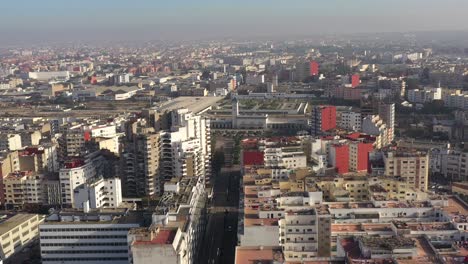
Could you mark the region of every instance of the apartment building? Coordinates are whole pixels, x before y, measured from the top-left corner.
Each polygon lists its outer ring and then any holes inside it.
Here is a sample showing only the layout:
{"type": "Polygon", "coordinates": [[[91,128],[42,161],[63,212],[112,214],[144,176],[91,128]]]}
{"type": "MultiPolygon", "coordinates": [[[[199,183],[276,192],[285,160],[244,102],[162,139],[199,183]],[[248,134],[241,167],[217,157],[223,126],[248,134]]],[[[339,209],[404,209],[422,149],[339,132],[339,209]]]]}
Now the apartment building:
{"type": "Polygon", "coordinates": [[[84,207],[88,207],[92,209],[103,208],[116,208],[120,206],[122,202],[122,191],[121,182],[120,178],[111,178],[107,179],[101,178],[96,178],[91,181],[76,188],[74,192],[74,207],[79,209],[84,207]]]}
{"type": "Polygon", "coordinates": [[[182,177],[187,176],[200,177],[204,180],[209,178],[211,174],[211,139],[210,120],[199,115],[195,114],[187,109],[178,109],[170,112],[171,127],[170,131],[164,131],[160,132],[161,142],[161,170],[164,181],[168,181],[173,177],[182,177]]]}
{"type": "Polygon", "coordinates": [[[18,151],[13,151],[15,152],[4,153],[0,153],[0,203],[3,204],[5,203],[5,192],[3,180],[7,175],[13,172],[21,170],[20,169],[18,151]]]}
{"type": "Polygon", "coordinates": [[[86,155],[86,150],[85,143],[90,140],[90,135],[84,133],[84,128],[81,124],[77,125],[64,124],[60,128],[61,136],[58,141],[60,150],[59,157],[61,161],[65,160],[68,157],[78,157],[86,155]]]}
{"type": "Polygon", "coordinates": [[[5,151],[11,151],[20,150],[22,147],[20,134],[16,134],[0,133],[0,152],[5,151]]]}
{"type": "Polygon", "coordinates": [[[420,190],[427,191],[429,182],[429,155],[425,153],[400,149],[396,151],[388,151],[384,152],[383,159],[385,166],[385,175],[392,177],[401,177],[409,186],[420,190]]]}
{"type": "Polygon", "coordinates": [[[392,142],[389,141],[388,130],[387,126],[385,123],[382,118],[378,115],[370,115],[368,116],[363,118],[362,125],[362,132],[369,135],[375,136],[376,138],[374,145],[374,148],[379,149],[386,146],[392,142]]]}
{"type": "Polygon", "coordinates": [[[16,253],[22,251],[25,246],[38,237],[39,232],[38,225],[43,221],[43,217],[35,214],[24,214],[20,213],[12,216],[8,215],[4,216],[0,222],[0,260],[8,260],[9,257],[16,253]]]}
{"type": "Polygon", "coordinates": [[[378,113],[380,118],[382,119],[386,126],[387,130],[387,135],[388,137],[387,142],[390,143],[394,140],[395,114],[395,104],[393,103],[380,103],[378,106],[378,113]]]}
{"type": "Polygon", "coordinates": [[[52,144],[43,144],[45,145],[27,147],[20,151],[19,152],[19,156],[20,170],[24,171],[28,170],[40,173],[49,172],[58,172],[59,168],[58,158],[57,154],[56,145],[52,144]]]}
{"type": "Polygon", "coordinates": [[[336,106],[316,106],[312,108],[311,117],[311,126],[312,128],[311,135],[320,135],[327,131],[331,130],[336,128],[336,106]]]}
{"type": "Polygon", "coordinates": [[[316,207],[317,208],[312,208],[296,210],[286,210],[284,218],[279,220],[280,233],[279,237],[286,261],[294,262],[295,261],[301,262],[308,261],[312,261],[318,257],[330,257],[331,225],[331,217],[326,208],[316,207]]]}
{"type": "Polygon", "coordinates": [[[128,197],[140,197],[161,194],[162,190],[162,180],[160,174],[160,138],[159,134],[154,132],[154,128],[145,128],[143,124],[137,122],[131,124],[133,131],[127,132],[127,139],[124,144],[123,151],[120,155],[121,159],[121,164],[123,173],[122,178],[124,182],[123,187],[124,195],[128,197]]]}
{"type": "Polygon", "coordinates": [[[113,167],[113,161],[108,159],[105,155],[105,152],[97,151],[87,155],[83,158],[74,158],[70,159],[64,163],[64,167],[59,170],[59,178],[61,187],[62,205],[69,207],[73,207],[75,204],[75,196],[77,188],[90,183],[102,177],[115,177],[113,167]]]}
{"type": "Polygon", "coordinates": [[[345,111],[341,111],[338,113],[339,117],[337,121],[337,127],[348,130],[353,131],[357,131],[355,132],[361,131],[362,121],[361,113],[360,112],[356,112],[349,110],[345,111]]]}
{"type": "Polygon", "coordinates": [[[131,256],[133,263],[137,264],[142,263],[153,263],[155,258],[166,263],[193,263],[197,261],[202,246],[201,241],[204,234],[206,219],[206,204],[207,198],[204,183],[193,177],[185,177],[172,181],[178,188],[168,188],[172,191],[165,191],[155,211],[152,216],[152,226],[149,228],[132,229],[129,235],[129,243],[131,247],[131,256]]]}
{"type": "Polygon", "coordinates": [[[5,204],[7,208],[13,209],[20,209],[26,204],[42,204],[45,198],[45,194],[42,187],[43,183],[43,175],[37,174],[35,172],[27,171],[18,171],[8,174],[3,180],[5,192],[5,204]]]}
{"type": "Polygon", "coordinates": [[[65,210],[55,213],[47,217],[44,222],[39,227],[42,263],[46,264],[59,263],[92,263],[115,264],[125,264],[129,263],[129,255],[128,234],[130,229],[140,227],[143,220],[142,214],[124,209],[113,209],[85,211],[65,210]]]}
{"type": "Polygon", "coordinates": [[[449,146],[445,148],[435,148],[431,150],[430,155],[430,163],[431,173],[439,173],[448,179],[455,181],[464,181],[468,180],[468,151],[460,149],[454,148],[449,146]]]}

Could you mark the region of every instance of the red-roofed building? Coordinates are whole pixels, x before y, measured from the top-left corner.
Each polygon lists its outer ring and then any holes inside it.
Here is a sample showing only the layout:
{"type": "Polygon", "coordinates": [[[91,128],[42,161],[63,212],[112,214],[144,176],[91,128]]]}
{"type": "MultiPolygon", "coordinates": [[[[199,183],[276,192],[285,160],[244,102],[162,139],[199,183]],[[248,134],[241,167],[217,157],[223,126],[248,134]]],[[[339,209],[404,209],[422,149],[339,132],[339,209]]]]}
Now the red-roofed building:
{"type": "Polygon", "coordinates": [[[261,151],[243,151],[243,155],[242,164],[243,166],[250,165],[263,165],[264,163],[264,153],[261,151]]]}
{"type": "Polygon", "coordinates": [[[350,153],[349,146],[346,144],[334,144],[330,149],[330,164],[335,168],[336,172],[340,174],[347,173],[349,172],[349,161],[350,153]]]}
{"type": "Polygon", "coordinates": [[[355,74],[351,76],[351,87],[354,88],[360,85],[360,76],[357,74],[355,74]]]}
{"type": "Polygon", "coordinates": [[[318,62],[314,61],[311,61],[310,64],[310,76],[318,76],[319,72],[319,66],[318,62]]]}
{"type": "Polygon", "coordinates": [[[336,107],[334,106],[315,106],[312,110],[311,116],[312,116],[311,122],[312,130],[312,135],[319,135],[325,132],[336,128],[336,107]]]}
{"type": "Polygon", "coordinates": [[[155,231],[150,231],[146,230],[140,233],[134,234],[130,234],[130,237],[134,236],[131,248],[134,263],[154,263],[155,259],[159,263],[181,263],[181,260],[176,249],[173,244],[177,234],[177,229],[172,229],[160,228],[155,231]]]}

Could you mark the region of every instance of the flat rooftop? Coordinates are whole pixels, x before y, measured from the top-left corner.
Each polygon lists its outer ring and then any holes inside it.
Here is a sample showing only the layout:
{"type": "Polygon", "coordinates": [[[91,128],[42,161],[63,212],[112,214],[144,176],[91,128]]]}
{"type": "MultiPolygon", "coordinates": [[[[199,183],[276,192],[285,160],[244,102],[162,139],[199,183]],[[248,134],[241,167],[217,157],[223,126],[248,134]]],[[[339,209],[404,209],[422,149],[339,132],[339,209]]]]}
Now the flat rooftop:
{"type": "Polygon", "coordinates": [[[448,200],[448,206],[443,207],[443,210],[447,213],[451,215],[454,221],[459,222],[464,222],[468,221],[467,217],[468,215],[468,207],[461,201],[456,197],[450,197],[448,200]]]}
{"type": "Polygon", "coordinates": [[[163,245],[172,244],[176,235],[177,231],[177,229],[159,229],[153,239],[146,241],[142,240],[138,240],[134,242],[133,246],[144,245],[163,245]]]}
{"type": "Polygon", "coordinates": [[[187,108],[190,111],[196,114],[205,110],[211,106],[222,100],[225,97],[186,97],[182,96],[163,103],[153,108],[161,112],[171,111],[183,108],[187,108]]]}
{"type": "Polygon", "coordinates": [[[0,221],[0,235],[7,233],[7,232],[25,222],[37,216],[38,215],[32,214],[18,214],[11,216],[12,215],[7,215],[5,219],[6,220],[0,221]]]}
{"type": "Polygon", "coordinates": [[[235,260],[235,264],[261,263],[283,263],[285,262],[283,253],[280,247],[254,247],[239,246],[236,247],[235,260]]]}

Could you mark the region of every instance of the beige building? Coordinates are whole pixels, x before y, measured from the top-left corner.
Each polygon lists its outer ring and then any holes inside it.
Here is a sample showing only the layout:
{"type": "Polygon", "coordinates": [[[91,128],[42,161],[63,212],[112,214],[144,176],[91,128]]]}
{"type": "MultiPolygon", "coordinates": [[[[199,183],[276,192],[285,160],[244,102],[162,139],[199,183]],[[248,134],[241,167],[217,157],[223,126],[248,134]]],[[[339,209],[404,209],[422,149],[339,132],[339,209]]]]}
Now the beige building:
{"type": "Polygon", "coordinates": [[[316,208],[309,208],[301,210],[287,211],[283,219],[279,220],[280,233],[279,237],[286,261],[312,261],[320,257],[330,257],[331,251],[331,216],[327,209],[318,207],[316,208]]]}
{"type": "Polygon", "coordinates": [[[407,184],[406,188],[413,188],[425,191],[427,191],[429,179],[428,180],[429,170],[429,157],[427,153],[412,151],[399,150],[397,151],[389,151],[383,154],[383,158],[385,166],[385,175],[393,177],[401,177],[407,184]]]}
{"type": "Polygon", "coordinates": [[[18,134],[0,134],[0,151],[13,151],[18,150],[22,148],[21,140],[21,136],[18,134]]]}
{"type": "Polygon", "coordinates": [[[3,204],[5,203],[5,198],[4,185],[2,180],[9,174],[12,172],[20,170],[18,151],[14,151],[4,155],[5,156],[0,156],[0,203],[3,204]]]}
{"type": "Polygon", "coordinates": [[[23,205],[28,204],[39,204],[44,202],[43,195],[42,186],[43,176],[32,172],[24,171],[19,172],[13,172],[9,174],[3,179],[5,194],[5,203],[8,208],[22,208],[23,205]]]}
{"type": "Polygon", "coordinates": [[[3,260],[8,259],[12,255],[22,250],[24,246],[34,239],[38,237],[38,226],[44,219],[38,215],[34,214],[18,214],[11,217],[0,223],[0,259],[3,260]]]}
{"type": "Polygon", "coordinates": [[[34,130],[36,131],[25,131],[20,134],[21,138],[21,143],[23,147],[25,147],[35,145],[39,145],[42,137],[42,133],[38,130],[34,130]]]}

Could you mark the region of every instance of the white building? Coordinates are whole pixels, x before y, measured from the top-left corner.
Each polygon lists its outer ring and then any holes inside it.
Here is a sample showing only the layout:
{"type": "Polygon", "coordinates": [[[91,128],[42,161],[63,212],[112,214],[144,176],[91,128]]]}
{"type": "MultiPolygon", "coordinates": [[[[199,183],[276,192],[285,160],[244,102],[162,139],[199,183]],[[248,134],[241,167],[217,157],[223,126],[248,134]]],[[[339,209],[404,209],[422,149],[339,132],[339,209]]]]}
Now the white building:
{"type": "Polygon", "coordinates": [[[380,115],[372,115],[364,118],[362,124],[362,132],[376,137],[376,140],[374,146],[377,149],[381,148],[390,144],[389,140],[388,131],[387,127],[385,123],[379,116],[380,115]]]}
{"type": "Polygon", "coordinates": [[[407,93],[408,100],[409,102],[414,103],[422,103],[420,104],[431,102],[435,100],[441,100],[442,98],[442,88],[438,87],[439,88],[428,87],[426,87],[422,90],[418,89],[408,90],[408,95],[407,93]]]}
{"type": "Polygon", "coordinates": [[[74,190],[74,208],[82,208],[88,206],[92,209],[103,208],[116,208],[120,206],[122,202],[122,195],[121,180],[118,178],[105,179],[101,178],[93,182],[82,185],[74,190]]]}
{"type": "Polygon", "coordinates": [[[75,196],[74,194],[76,189],[90,181],[97,176],[96,168],[94,164],[89,160],[78,159],[66,163],[64,168],[60,169],[59,174],[60,184],[61,182],[62,203],[63,205],[74,206],[75,204],[75,196]]]}
{"type": "Polygon", "coordinates": [[[360,112],[348,111],[342,111],[344,112],[340,112],[340,118],[339,118],[337,126],[340,128],[348,130],[357,131],[361,131],[362,118],[360,112]]]}
{"type": "Polygon", "coordinates": [[[196,263],[202,248],[201,239],[205,229],[205,214],[204,209],[207,197],[203,183],[197,178],[189,177],[179,179],[179,187],[175,193],[171,192],[165,192],[161,199],[160,203],[153,214],[152,221],[153,224],[151,229],[138,229],[130,231],[129,242],[131,246],[131,257],[134,264],[159,263],[178,263],[183,264],[196,263]],[[188,197],[191,199],[180,200],[177,198],[184,196],[188,197]]]}
{"type": "Polygon", "coordinates": [[[388,140],[389,143],[393,141],[394,139],[395,116],[395,104],[391,103],[392,104],[379,104],[378,108],[379,116],[385,123],[387,128],[387,132],[388,140]]]}
{"type": "Polygon", "coordinates": [[[107,209],[105,212],[101,211],[83,212],[73,210],[71,211],[64,211],[50,215],[43,224],[39,226],[42,263],[47,264],[53,264],[57,263],[68,264],[76,263],[93,264],[101,263],[104,264],[128,264],[130,261],[129,256],[128,233],[131,228],[139,227],[142,220],[142,216],[124,209],[114,210],[107,209]]]}
{"type": "Polygon", "coordinates": [[[116,134],[116,126],[114,125],[100,125],[96,126],[93,126],[89,128],[92,137],[101,137],[110,138],[115,136],[116,134]]]}
{"type": "Polygon", "coordinates": [[[285,147],[271,148],[269,147],[264,150],[264,161],[265,167],[277,167],[291,169],[299,168],[303,168],[307,167],[307,158],[302,149],[297,147],[285,147]]]}
{"type": "Polygon", "coordinates": [[[31,79],[35,79],[41,81],[47,81],[51,79],[58,79],[56,78],[67,80],[70,78],[70,73],[67,71],[60,71],[56,72],[29,72],[29,78],[31,79]]]}
{"type": "Polygon", "coordinates": [[[311,261],[319,257],[330,257],[331,232],[331,216],[326,212],[321,212],[320,209],[306,208],[308,209],[291,210],[287,211],[284,218],[279,220],[280,234],[280,245],[282,246],[286,261],[311,261]]]}
{"type": "Polygon", "coordinates": [[[448,107],[457,108],[468,110],[468,93],[464,92],[466,93],[454,93],[446,95],[443,99],[444,101],[444,105],[448,107]]]}
{"type": "Polygon", "coordinates": [[[452,149],[450,145],[445,148],[436,148],[431,150],[430,155],[430,165],[431,173],[439,173],[448,179],[455,181],[467,181],[468,179],[468,160],[468,152],[453,148],[452,149]]]}
{"type": "Polygon", "coordinates": [[[21,138],[20,134],[0,134],[0,151],[13,151],[18,150],[22,148],[21,139],[21,138]]]}
{"type": "Polygon", "coordinates": [[[194,114],[187,109],[179,109],[171,112],[172,127],[170,131],[164,131],[160,133],[161,142],[162,168],[162,177],[167,181],[174,177],[182,177],[186,176],[199,177],[203,176],[209,178],[211,170],[211,147],[210,122],[207,118],[194,114]]]}

